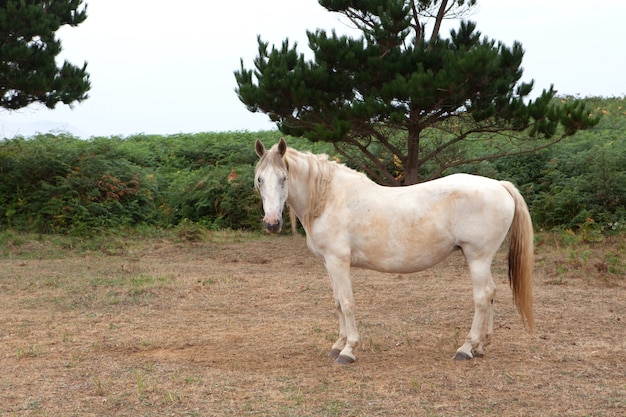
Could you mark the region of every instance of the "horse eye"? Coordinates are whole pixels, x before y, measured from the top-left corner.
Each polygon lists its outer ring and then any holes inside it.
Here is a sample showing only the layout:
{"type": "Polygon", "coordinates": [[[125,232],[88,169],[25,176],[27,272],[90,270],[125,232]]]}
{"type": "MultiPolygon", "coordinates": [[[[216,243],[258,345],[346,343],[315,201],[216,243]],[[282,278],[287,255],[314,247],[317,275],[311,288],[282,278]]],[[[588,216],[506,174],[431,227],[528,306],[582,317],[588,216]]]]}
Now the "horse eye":
{"type": "Polygon", "coordinates": [[[260,185],[262,184],[263,180],[263,178],[262,177],[258,177],[257,179],[257,183],[260,185]]]}

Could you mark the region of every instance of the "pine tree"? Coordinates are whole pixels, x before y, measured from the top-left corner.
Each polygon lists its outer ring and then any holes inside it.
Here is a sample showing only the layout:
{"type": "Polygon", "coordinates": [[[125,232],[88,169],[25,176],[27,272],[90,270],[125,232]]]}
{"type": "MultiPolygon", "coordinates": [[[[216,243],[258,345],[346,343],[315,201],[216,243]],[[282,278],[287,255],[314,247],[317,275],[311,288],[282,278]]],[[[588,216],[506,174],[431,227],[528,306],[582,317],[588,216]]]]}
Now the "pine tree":
{"type": "Polygon", "coordinates": [[[61,51],[61,43],[55,36],[55,32],[63,25],[77,26],[86,19],[86,6],[81,8],[83,0],[0,0],[0,107],[11,110],[25,107],[34,102],[39,102],[52,109],[60,102],[70,105],[74,102],[85,100],[90,87],[89,76],[86,70],[87,64],[77,67],[66,61],[58,68],[55,58],[61,51]]]}
{"type": "Polygon", "coordinates": [[[363,34],[357,39],[320,30],[306,33],[315,59],[309,61],[285,40],[280,48],[268,44],[258,37],[259,55],[254,59],[255,70],[247,70],[241,60],[241,69],[235,72],[238,96],[251,112],[265,112],[283,133],[319,141],[332,142],[339,153],[379,182],[394,185],[415,183],[442,175],[446,169],[473,162],[526,152],[549,146],[566,136],[597,124],[580,102],[558,103],[553,87],[544,91],[534,100],[528,100],[534,82],[521,82],[523,49],[517,41],[510,47],[482,36],[473,22],[464,21],[444,39],[439,33],[443,17],[461,16],[473,7],[476,0],[318,0],[327,10],[344,14],[363,34]],[[478,156],[466,152],[464,146],[477,137],[490,141],[492,153],[478,156]],[[429,37],[426,22],[435,20],[429,37]]]}

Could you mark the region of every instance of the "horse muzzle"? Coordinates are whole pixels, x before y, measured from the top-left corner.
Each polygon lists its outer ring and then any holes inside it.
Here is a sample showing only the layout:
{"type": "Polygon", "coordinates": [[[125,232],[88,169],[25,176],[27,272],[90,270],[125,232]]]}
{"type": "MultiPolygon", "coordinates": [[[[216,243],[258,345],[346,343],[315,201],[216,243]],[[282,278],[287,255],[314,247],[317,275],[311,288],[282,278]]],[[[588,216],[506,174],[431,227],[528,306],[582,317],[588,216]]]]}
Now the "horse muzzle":
{"type": "Polygon", "coordinates": [[[265,228],[267,232],[272,233],[280,233],[282,229],[282,219],[278,218],[273,220],[268,220],[264,219],[263,222],[265,228]]]}

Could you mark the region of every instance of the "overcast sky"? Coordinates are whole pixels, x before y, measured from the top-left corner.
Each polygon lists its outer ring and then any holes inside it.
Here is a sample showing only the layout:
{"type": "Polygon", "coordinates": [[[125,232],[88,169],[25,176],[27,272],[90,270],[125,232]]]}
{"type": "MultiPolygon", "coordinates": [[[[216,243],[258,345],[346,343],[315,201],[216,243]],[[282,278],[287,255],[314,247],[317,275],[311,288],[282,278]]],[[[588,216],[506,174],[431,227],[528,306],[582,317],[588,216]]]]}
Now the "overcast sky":
{"type": "MultiPolygon", "coordinates": [[[[11,112],[0,110],[0,137],[29,136],[37,132],[64,130],[82,137],[145,134],[167,134],[206,132],[275,130],[265,114],[249,112],[237,98],[234,71],[239,69],[241,57],[250,69],[257,54],[257,35],[277,46],[286,38],[298,42],[300,52],[308,52],[305,30],[321,28],[349,34],[350,29],[338,14],[329,13],[314,0],[250,0],[228,1],[182,0],[175,2],[160,0],[88,0],[88,19],[76,28],[62,28],[58,33],[64,49],[61,57],[79,66],[87,60],[92,87],[87,100],[70,108],[61,104],[53,111],[37,105],[11,112]]],[[[624,96],[626,92],[626,49],[624,45],[623,22],[626,12],[626,0],[605,0],[595,3],[579,0],[479,0],[479,9],[470,19],[476,22],[482,34],[510,45],[516,40],[521,42],[526,52],[523,63],[524,80],[535,79],[535,94],[554,84],[560,94],[587,96],[624,96]]]]}

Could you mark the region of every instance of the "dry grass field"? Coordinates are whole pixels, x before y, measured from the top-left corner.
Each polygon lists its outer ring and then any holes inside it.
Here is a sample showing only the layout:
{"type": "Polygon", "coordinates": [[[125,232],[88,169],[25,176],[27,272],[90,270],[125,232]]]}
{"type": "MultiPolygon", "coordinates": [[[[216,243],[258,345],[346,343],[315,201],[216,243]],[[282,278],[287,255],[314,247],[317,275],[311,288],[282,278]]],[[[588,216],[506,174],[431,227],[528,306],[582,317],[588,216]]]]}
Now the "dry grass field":
{"type": "Polygon", "coordinates": [[[111,239],[96,249],[52,238],[41,239],[4,234],[0,251],[0,416],[585,416],[626,416],[626,237],[595,244],[557,244],[549,234],[541,238],[537,250],[534,286],[537,334],[527,335],[513,306],[506,278],[506,253],[501,251],[493,267],[498,287],[494,339],[484,357],[465,362],[450,360],[469,329],[473,312],[471,288],[461,254],[456,254],[438,267],[418,274],[393,275],[353,269],[353,280],[361,340],[355,365],[337,366],[326,356],[338,330],[330,286],[321,262],[308,252],[304,238],[247,235],[221,232],[199,243],[171,238],[111,239]]]}

